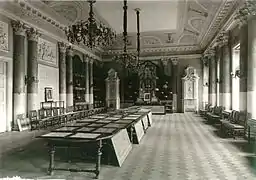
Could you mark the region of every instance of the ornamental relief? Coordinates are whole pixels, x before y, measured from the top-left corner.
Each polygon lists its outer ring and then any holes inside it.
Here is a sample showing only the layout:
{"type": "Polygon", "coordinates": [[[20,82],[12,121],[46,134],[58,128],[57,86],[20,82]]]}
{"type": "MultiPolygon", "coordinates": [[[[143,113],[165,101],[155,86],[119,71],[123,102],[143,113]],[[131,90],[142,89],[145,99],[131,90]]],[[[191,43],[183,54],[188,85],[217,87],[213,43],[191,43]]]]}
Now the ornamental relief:
{"type": "Polygon", "coordinates": [[[57,65],[57,49],[56,44],[53,43],[48,41],[41,38],[39,38],[38,41],[38,60],[40,60],[44,62],[49,63],[53,65],[57,65]]]}
{"type": "Polygon", "coordinates": [[[143,41],[143,45],[147,46],[150,45],[162,45],[161,41],[159,41],[161,40],[155,37],[142,37],[143,41]]]}
{"type": "Polygon", "coordinates": [[[0,21],[0,50],[8,51],[8,24],[0,21]]]}

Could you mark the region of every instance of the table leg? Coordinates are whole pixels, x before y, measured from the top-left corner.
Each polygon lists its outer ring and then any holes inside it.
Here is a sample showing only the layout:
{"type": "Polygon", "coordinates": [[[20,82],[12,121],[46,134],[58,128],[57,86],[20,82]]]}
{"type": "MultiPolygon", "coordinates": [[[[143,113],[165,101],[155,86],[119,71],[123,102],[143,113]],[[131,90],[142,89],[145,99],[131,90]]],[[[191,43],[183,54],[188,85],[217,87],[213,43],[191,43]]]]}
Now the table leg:
{"type": "Polygon", "coordinates": [[[55,148],[53,145],[50,145],[50,153],[49,151],[50,155],[50,161],[49,165],[48,172],[49,175],[53,175],[54,164],[54,160],[55,148]]]}
{"type": "Polygon", "coordinates": [[[133,145],[133,127],[135,126],[131,125],[130,130],[131,142],[133,145]]]}
{"type": "Polygon", "coordinates": [[[100,178],[99,177],[100,169],[101,160],[102,150],[101,152],[102,146],[102,140],[100,140],[98,141],[97,150],[97,156],[96,160],[97,158],[96,163],[96,171],[95,169],[96,179],[100,178]]]}

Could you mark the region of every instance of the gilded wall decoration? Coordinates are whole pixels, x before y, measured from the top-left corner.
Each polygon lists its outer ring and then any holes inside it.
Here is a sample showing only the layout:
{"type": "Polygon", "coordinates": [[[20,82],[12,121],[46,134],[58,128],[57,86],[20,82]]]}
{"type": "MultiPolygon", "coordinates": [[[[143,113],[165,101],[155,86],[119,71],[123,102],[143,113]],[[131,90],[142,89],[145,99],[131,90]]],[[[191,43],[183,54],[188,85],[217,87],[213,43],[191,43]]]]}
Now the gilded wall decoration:
{"type": "Polygon", "coordinates": [[[8,24],[0,21],[0,50],[8,51],[8,24]]]}
{"type": "Polygon", "coordinates": [[[41,38],[39,38],[38,43],[38,60],[43,61],[41,62],[49,63],[53,65],[57,65],[57,57],[56,59],[57,53],[57,49],[56,44],[53,43],[48,41],[41,38]]]}

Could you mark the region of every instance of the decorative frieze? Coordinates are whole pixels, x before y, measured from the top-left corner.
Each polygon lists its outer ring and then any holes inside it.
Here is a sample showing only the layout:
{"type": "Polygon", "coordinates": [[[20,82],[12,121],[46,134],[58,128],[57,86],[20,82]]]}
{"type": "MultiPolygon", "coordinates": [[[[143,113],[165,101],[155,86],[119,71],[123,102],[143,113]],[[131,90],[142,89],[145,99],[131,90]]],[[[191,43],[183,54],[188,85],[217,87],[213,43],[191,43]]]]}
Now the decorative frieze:
{"type": "Polygon", "coordinates": [[[8,24],[4,22],[1,22],[0,20],[0,50],[8,51],[8,24]]]}
{"type": "Polygon", "coordinates": [[[39,38],[38,41],[38,60],[40,60],[40,61],[54,65],[57,65],[57,58],[55,57],[57,57],[56,53],[57,55],[57,49],[56,44],[53,43],[41,38],[39,38]]]}
{"type": "Polygon", "coordinates": [[[26,30],[27,30],[24,23],[23,23],[19,21],[11,21],[11,24],[13,28],[14,33],[17,35],[26,36],[26,30]]]}
{"type": "Polygon", "coordinates": [[[244,5],[237,11],[235,15],[235,19],[239,21],[239,27],[241,27],[246,24],[247,24],[249,18],[252,16],[256,15],[256,1],[254,0],[245,0],[244,5]]]}
{"type": "Polygon", "coordinates": [[[38,42],[38,39],[40,36],[39,32],[34,28],[30,28],[25,32],[27,32],[28,40],[34,41],[38,42]]]}

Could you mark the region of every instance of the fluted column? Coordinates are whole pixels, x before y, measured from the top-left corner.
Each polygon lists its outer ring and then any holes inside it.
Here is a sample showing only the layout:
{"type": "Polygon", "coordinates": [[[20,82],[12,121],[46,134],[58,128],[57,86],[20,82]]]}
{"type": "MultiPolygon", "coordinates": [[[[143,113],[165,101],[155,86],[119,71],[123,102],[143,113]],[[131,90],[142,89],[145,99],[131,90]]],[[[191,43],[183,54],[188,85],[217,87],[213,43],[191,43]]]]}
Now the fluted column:
{"type": "Polygon", "coordinates": [[[93,108],[94,101],[93,86],[93,59],[91,59],[90,62],[90,76],[89,74],[90,78],[90,82],[89,87],[90,91],[89,89],[90,99],[90,107],[93,108]]]}
{"type": "Polygon", "coordinates": [[[177,112],[178,105],[177,94],[178,92],[177,91],[178,75],[178,60],[179,59],[175,58],[170,59],[172,60],[172,85],[173,101],[173,112],[177,112]]]}
{"type": "Polygon", "coordinates": [[[209,75],[210,73],[209,81],[210,79],[209,88],[209,94],[210,99],[209,99],[212,106],[215,106],[217,102],[216,101],[216,62],[215,51],[213,50],[211,50],[210,61],[209,66],[210,64],[209,69],[209,75]]]}
{"type": "Polygon", "coordinates": [[[70,46],[67,50],[66,59],[66,84],[67,90],[66,88],[67,92],[66,107],[71,106],[73,106],[73,50],[70,46]]]}
{"type": "Polygon", "coordinates": [[[252,20],[248,22],[248,58],[247,81],[247,111],[250,118],[256,118],[256,101],[255,103],[256,95],[256,47],[256,20],[252,20]]]}
{"type": "Polygon", "coordinates": [[[12,25],[14,33],[13,52],[13,116],[14,119],[13,124],[13,130],[17,130],[18,129],[17,122],[17,115],[20,114],[26,113],[26,101],[25,80],[25,39],[26,33],[25,35],[26,30],[24,25],[20,22],[16,21],[12,21],[12,25]]]}
{"type": "Polygon", "coordinates": [[[205,105],[209,103],[208,100],[209,100],[208,95],[209,97],[209,89],[208,91],[209,87],[208,89],[209,83],[209,61],[208,57],[204,56],[203,58],[202,56],[202,60],[203,76],[203,101],[202,99],[203,103],[202,105],[204,109],[205,107],[205,105]]]}
{"type": "Polygon", "coordinates": [[[89,74],[90,76],[89,71],[89,66],[90,68],[89,61],[89,57],[86,55],[84,55],[85,69],[85,86],[86,90],[85,95],[85,100],[89,105],[90,100],[90,96],[89,85],[90,82],[88,81],[90,81],[89,74]]]}
{"type": "Polygon", "coordinates": [[[243,76],[241,76],[239,80],[240,84],[240,88],[239,103],[239,110],[245,112],[247,112],[247,76],[248,52],[248,25],[244,25],[240,30],[240,71],[243,76]]]}
{"type": "Polygon", "coordinates": [[[34,28],[30,28],[27,32],[28,42],[28,52],[27,71],[27,76],[26,80],[27,86],[27,108],[28,112],[32,110],[37,110],[38,108],[39,102],[37,101],[38,87],[38,68],[37,53],[37,49],[39,33],[34,28]]]}
{"type": "Polygon", "coordinates": [[[66,100],[67,96],[66,91],[67,93],[66,88],[67,88],[66,83],[66,44],[62,42],[60,42],[58,43],[59,49],[59,96],[60,101],[64,101],[64,105],[66,108],[66,102],[67,104],[66,100]]]}

